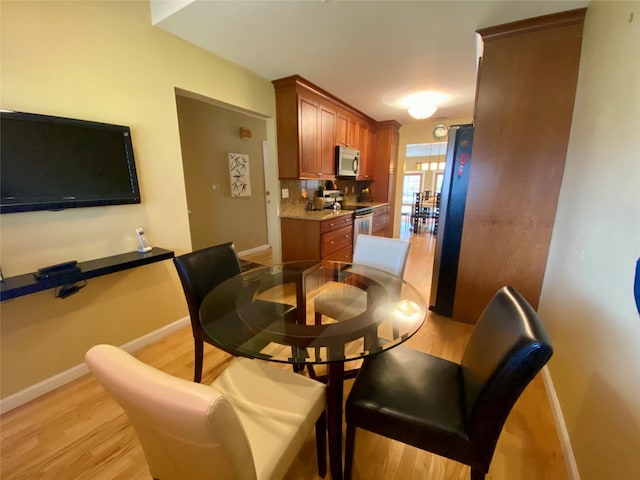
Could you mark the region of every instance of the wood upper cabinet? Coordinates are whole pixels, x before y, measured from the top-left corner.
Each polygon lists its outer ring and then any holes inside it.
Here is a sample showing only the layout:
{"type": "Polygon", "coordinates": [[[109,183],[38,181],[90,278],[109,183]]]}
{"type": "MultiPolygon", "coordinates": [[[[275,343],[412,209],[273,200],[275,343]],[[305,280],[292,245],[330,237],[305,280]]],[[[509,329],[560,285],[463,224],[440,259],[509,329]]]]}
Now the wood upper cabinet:
{"type": "Polygon", "coordinates": [[[504,285],[513,285],[536,310],[539,301],[564,167],[572,118],[580,57],[585,8],[478,30],[484,42],[482,61],[478,77],[473,150],[470,163],[469,180],[454,301],[453,320],[474,324],[496,291],[504,285]]]}
{"type": "Polygon", "coordinates": [[[336,117],[336,113],[330,108],[323,104],[319,104],[319,159],[320,175],[324,177],[333,177],[335,173],[336,117]]]}
{"type": "Polygon", "coordinates": [[[279,83],[275,80],[276,96],[278,151],[279,175],[281,179],[312,179],[333,178],[335,174],[335,156],[334,152],[336,120],[335,111],[328,102],[323,101],[322,97],[309,90],[302,87],[295,82],[287,82],[279,83]]]}
{"type": "Polygon", "coordinates": [[[320,179],[335,178],[335,146],[339,145],[359,149],[361,153],[361,164],[360,175],[356,180],[374,180],[378,172],[377,164],[380,158],[385,162],[381,169],[388,170],[390,158],[387,154],[380,157],[377,151],[377,132],[379,123],[346,104],[335,97],[299,76],[295,75],[273,81],[276,97],[276,102],[279,179],[320,179]]]}
{"type": "Polygon", "coordinates": [[[333,178],[335,170],[334,152],[335,142],[335,112],[309,95],[298,94],[299,142],[299,169],[299,178],[333,178]]]}
{"type": "Polygon", "coordinates": [[[347,114],[340,110],[336,112],[336,145],[345,146],[347,145],[347,129],[348,123],[347,114]]]}
{"type": "Polygon", "coordinates": [[[359,147],[358,137],[359,133],[359,126],[357,118],[354,116],[350,115],[347,120],[348,120],[347,127],[347,146],[358,149],[359,147]]]}
{"type": "Polygon", "coordinates": [[[369,124],[364,122],[359,122],[359,137],[360,163],[360,172],[356,180],[375,180],[375,164],[376,160],[375,155],[375,132],[374,127],[369,124]]]}
{"type": "Polygon", "coordinates": [[[319,161],[320,154],[319,153],[319,109],[317,102],[299,95],[298,99],[299,105],[299,129],[300,133],[299,138],[299,176],[315,178],[321,176],[319,161]]]}

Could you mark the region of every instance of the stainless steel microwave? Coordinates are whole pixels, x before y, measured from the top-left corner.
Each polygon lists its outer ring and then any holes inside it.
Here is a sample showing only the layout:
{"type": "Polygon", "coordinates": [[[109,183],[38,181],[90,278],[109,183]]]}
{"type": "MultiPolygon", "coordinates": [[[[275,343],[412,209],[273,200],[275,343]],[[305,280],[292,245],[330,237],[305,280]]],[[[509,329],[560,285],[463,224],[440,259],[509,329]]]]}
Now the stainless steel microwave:
{"type": "Polygon", "coordinates": [[[360,161],[360,151],[352,148],[340,146],[335,146],[336,168],[335,176],[344,177],[356,177],[359,173],[360,161]]]}

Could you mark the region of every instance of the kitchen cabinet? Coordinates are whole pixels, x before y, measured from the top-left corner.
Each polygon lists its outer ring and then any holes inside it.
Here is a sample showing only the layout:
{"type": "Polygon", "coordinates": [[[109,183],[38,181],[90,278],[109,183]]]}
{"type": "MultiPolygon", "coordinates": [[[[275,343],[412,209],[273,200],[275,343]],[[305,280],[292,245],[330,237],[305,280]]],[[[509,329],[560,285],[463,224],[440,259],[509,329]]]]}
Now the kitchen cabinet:
{"type": "Polygon", "coordinates": [[[365,180],[370,181],[375,179],[375,130],[368,124],[360,121],[359,126],[359,133],[358,137],[359,141],[360,159],[360,171],[357,180],[365,180]]]}
{"type": "Polygon", "coordinates": [[[371,186],[371,195],[373,202],[390,203],[389,216],[390,227],[392,230],[394,223],[394,210],[393,206],[396,198],[397,161],[399,145],[399,130],[401,125],[395,121],[386,121],[384,122],[379,122],[375,134],[375,162],[374,166],[375,180],[371,186]]]}
{"type": "Polygon", "coordinates": [[[347,127],[347,146],[357,149],[359,148],[359,123],[356,117],[352,115],[350,115],[347,120],[348,120],[347,127]]]}
{"type": "Polygon", "coordinates": [[[281,85],[274,83],[276,87],[277,130],[278,146],[278,161],[280,178],[321,179],[335,178],[335,157],[334,150],[335,144],[336,114],[331,104],[315,93],[296,84],[286,83],[281,85]]]}
{"type": "Polygon", "coordinates": [[[300,123],[299,127],[300,133],[300,141],[299,162],[300,166],[299,177],[312,177],[321,176],[319,164],[319,150],[318,146],[319,138],[319,127],[318,114],[319,108],[316,102],[308,98],[303,97],[299,97],[298,104],[300,123]]]}
{"type": "Polygon", "coordinates": [[[316,260],[318,259],[351,262],[353,246],[353,214],[349,213],[336,216],[326,220],[311,220],[296,218],[281,218],[282,248],[283,261],[316,260]]]}
{"type": "Polygon", "coordinates": [[[295,75],[273,81],[276,95],[276,113],[279,177],[283,179],[333,179],[335,175],[335,145],[341,145],[361,150],[362,171],[357,180],[371,180],[375,177],[376,147],[375,131],[378,123],[301,77],[295,75]]]}
{"type": "Polygon", "coordinates": [[[299,127],[300,134],[299,138],[300,148],[299,162],[300,166],[299,178],[333,178],[335,170],[334,152],[335,140],[335,113],[328,107],[312,97],[303,95],[298,96],[299,106],[298,104],[300,122],[299,127]]]}
{"type": "Polygon", "coordinates": [[[333,178],[335,175],[335,144],[336,114],[332,109],[327,106],[319,103],[319,153],[320,157],[318,160],[320,167],[319,172],[322,177],[329,177],[333,178]]]}
{"type": "Polygon", "coordinates": [[[478,30],[484,44],[477,84],[474,142],[469,169],[469,180],[453,309],[453,320],[474,323],[497,290],[505,285],[513,285],[536,310],[539,300],[565,162],[577,83],[585,8],[478,30]]]}
{"type": "Polygon", "coordinates": [[[378,236],[391,237],[391,227],[389,209],[389,205],[385,205],[373,208],[372,231],[372,235],[378,236]]]}
{"type": "Polygon", "coordinates": [[[335,137],[336,141],[336,145],[347,146],[347,133],[348,123],[347,114],[338,110],[336,113],[336,135],[335,137]]]}

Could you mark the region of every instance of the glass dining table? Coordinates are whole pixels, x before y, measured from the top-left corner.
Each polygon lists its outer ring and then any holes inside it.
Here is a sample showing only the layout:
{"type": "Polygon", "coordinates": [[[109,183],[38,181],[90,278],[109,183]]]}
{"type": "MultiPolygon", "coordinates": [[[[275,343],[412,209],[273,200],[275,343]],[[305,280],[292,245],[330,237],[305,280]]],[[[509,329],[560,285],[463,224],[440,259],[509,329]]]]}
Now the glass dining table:
{"type": "Polygon", "coordinates": [[[330,470],[333,480],[342,479],[342,447],[343,383],[345,376],[345,363],[360,359],[397,346],[412,336],[422,325],[427,312],[426,303],[417,289],[402,279],[375,268],[333,261],[305,261],[284,263],[252,269],[231,278],[215,287],[205,298],[200,308],[200,320],[203,328],[214,344],[230,354],[268,361],[292,364],[296,371],[302,371],[304,367],[326,364],[327,375],[322,377],[327,386],[327,423],[330,470]]]}

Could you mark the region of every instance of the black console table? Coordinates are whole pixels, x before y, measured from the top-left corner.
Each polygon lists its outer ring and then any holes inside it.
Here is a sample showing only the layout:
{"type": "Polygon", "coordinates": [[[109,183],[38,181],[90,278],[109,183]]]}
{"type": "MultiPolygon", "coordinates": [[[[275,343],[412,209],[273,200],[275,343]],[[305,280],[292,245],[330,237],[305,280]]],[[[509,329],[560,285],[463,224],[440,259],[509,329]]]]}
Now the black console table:
{"type": "Polygon", "coordinates": [[[77,263],[79,271],[66,275],[39,280],[36,279],[34,273],[30,273],[6,278],[0,283],[0,301],[3,301],[49,289],[71,284],[92,278],[132,268],[173,258],[175,252],[155,247],[148,252],[142,253],[136,251],[77,263]]]}

